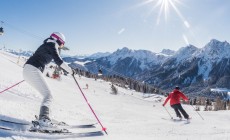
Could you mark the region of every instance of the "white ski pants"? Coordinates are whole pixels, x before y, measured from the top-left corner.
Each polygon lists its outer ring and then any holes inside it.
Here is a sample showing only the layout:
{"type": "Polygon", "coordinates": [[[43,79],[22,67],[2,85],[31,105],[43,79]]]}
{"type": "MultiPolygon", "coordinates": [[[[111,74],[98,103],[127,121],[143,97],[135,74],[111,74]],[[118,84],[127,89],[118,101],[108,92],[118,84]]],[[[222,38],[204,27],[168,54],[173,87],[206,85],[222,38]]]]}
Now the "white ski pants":
{"type": "Polygon", "coordinates": [[[37,68],[29,64],[25,64],[25,65],[23,69],[23,74],[24,80],[37,90],[43,97],[43,100],[41,106],[45,106],[49,108],[50,108],[51,103],[53,98],[51,94],[51,92],[47,84],[41,71],[37,68]]]}

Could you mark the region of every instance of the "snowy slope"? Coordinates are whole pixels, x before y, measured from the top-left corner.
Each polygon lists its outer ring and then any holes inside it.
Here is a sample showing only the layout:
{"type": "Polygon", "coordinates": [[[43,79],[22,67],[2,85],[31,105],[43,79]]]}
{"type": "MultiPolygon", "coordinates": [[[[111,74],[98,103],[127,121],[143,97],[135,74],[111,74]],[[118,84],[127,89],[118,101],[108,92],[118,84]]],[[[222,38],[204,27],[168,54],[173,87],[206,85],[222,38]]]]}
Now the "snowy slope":
{"type": "MultiPolygon", "coordinates": [[[[204,121],[201,119],[191,106],[184,105],[185,109],[192,118],[190,125],[183,122],[173,122],[169,120],[169,116],[162,106],[162,102],[157,102],[163,97],[156,95],[146,98],[146,95],[129,90],[118,88],[119,95],[114,95],[110,94],[110,83],[102,81],[97,81],[83,77],[80,78],[76,76],[78,81],[89,101],[102,123],[107,129],[108,135],[100,137],[80,138],[84,140],[166,140],[226,140],[230,139],[230,113],[229,111],[205,112],[199,112],[205,119],[204,121]],[[85,89],[87,83],[89,85],[89,89],[85,89]]],[[[52,118],[72,124],[95,122],[96,120],[84,100],[71,76],[63,76],[61,81],[57,81],[52,79],[46,78],[47,81],[53,93],[54,100],[52,108],[52,118]]],[[[42,96],[26,83],[25,82],[10,90],[0,94],[0,117],[9,117],[29,121],[34,119],[34,115],[37,115],[42,96]]],[[[22,80],[22,67],[23,62],[19,62],[20,66],[16,65],[17,57],[7,54],[0,51],[0,64],[1,68],[0,79],[0,91],[22,80]]],[[[30,137],[8,135],[0,131],[0,139],[11,139],[22,140],[37,139],[36,136],[30,137]]],[[[171,114],[175,116],[173,110],[167,105],[166,107],[171,114]]],[[[101,129],[99,125],[97,125],[97,129],[101,129]]],[[[75,138],[67,138],[71,140],[75,138]]]]}

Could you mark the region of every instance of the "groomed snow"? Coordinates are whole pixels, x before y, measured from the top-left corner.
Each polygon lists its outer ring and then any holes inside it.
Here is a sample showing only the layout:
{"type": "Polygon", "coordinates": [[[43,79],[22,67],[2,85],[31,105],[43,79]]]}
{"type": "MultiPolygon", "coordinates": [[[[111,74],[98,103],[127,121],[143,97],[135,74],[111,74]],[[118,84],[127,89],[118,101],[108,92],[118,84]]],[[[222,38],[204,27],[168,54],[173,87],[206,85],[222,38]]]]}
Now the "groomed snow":
{"type": "MultiPolygon", "coordinates": [[[[205,111],[198,112],[203,116],[205,120],[201,119],[191,106],[187,105],[182,105],[192,118],[190,125],[183,122],[174,122],[169,120],[169,116],[166,111],[162,106],[162,102],[159,102],[162,97],[164,101],[164,97],[157,95],[144,95],[141,93],[126,89],[118,88],[119,95],[111,95],[110,83],[100,80],[96,81],[88,78],[75,76],[79,83],[89,102],[95,111],[102,123],[107,129],[108,135],[98,137],[80,138],[75,139],[92,140],[230,140],[230,111],[203,112],[205,111]],[[86,89],[86,84],[89,84],[89,89],[86,89]]],[[[62,80],[58,81],[53,79],[47,78],[46,79],[53,93],[54,100],[52,108],[52,118],[57,120],[64,121],[69,124],[74,124],[96,122],[96,120],[88,107],[74,81],[71,76],[62,76],[62,80]]],[[[5,92],[0,94],[0,117],[9,117],[29,121],[34,119],[34,115],[38,115],[41,99],[41,95],[37,92],[25,82],[24,82],[19,85],[5,92]]],[[[22,80],[22,68],[23,62],[19,63],[20,67],[16,63],[18,57],[1,52],[0,53],[0,65],[1,69],[0,76],[0,91],[22,80]]],[[[38,139],[35,135],[32,137],[9,135],[1,131],[0,132],[0,139],[8,139],[25,140],[38,139]]],[[[168,104],[166,107],[171,114],[175,116],[174,112],[168,104]]],[[[97,129],[101,129],[100,125],[97,125],[97,129]]],[[[66,138],[70,140],[75,138],[66,138]]]]}

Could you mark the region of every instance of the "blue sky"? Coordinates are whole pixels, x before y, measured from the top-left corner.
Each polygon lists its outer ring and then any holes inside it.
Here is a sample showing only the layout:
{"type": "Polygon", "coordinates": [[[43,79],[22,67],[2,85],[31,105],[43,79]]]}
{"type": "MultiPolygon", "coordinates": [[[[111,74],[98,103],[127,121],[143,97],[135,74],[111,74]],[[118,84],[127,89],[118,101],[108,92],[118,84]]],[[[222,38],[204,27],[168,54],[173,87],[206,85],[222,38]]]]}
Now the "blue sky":
{"type": "Polygon", "coordinates": [[[137,50],[141,49],[148,50],[155,52],[159,52],[163,49],[169,49],[176,50],[189,44],[192,44],[200,48],[207,44],[210,40],[214,38],[221,41],[226,41],[230,42],[230,20],[229,16],[230,10],[230,0],[1,0],[0,20],[5,22],[2,25],[5,31],[4,35],[0,37],[0,48],[5,45],[8,48],[15,49],[30,50],[34,51],[42,42],[46,38],[54,31],[62,32],[66,37],[66,44],[71,50],[65,53],[73,55],[78,54],[90,54],[98,52],[113,52],[120,48],[127,47],[131,49],[137,50]],[[158,2],[162,2],[166,1],[164,6],[168,6],[166,15],[163,8],[161,15],[159,14],[161,5],[156,6],[158,2]],[[169,1],[173,2],[171,5],[169,1]]]}

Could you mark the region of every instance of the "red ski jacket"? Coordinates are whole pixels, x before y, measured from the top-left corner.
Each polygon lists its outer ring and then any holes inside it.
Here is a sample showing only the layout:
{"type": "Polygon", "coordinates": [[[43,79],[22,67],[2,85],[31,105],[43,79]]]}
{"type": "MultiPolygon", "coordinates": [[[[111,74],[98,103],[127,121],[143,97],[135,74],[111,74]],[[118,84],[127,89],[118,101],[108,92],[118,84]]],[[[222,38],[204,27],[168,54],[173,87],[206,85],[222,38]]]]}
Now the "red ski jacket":
{"type": "Polygon", "coordinates": [[[174,89],[169,95],[166,99],[163,105],[164,105],[164,107],[170,98],[170,105],[179,104],[180,102],[180,98],[182,98],[186,101],[188,101],[188,99],[183,93],[176,89],[174,89]]]}

